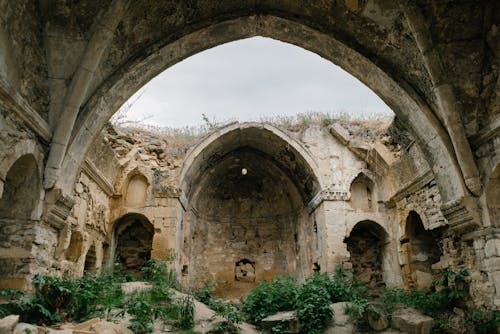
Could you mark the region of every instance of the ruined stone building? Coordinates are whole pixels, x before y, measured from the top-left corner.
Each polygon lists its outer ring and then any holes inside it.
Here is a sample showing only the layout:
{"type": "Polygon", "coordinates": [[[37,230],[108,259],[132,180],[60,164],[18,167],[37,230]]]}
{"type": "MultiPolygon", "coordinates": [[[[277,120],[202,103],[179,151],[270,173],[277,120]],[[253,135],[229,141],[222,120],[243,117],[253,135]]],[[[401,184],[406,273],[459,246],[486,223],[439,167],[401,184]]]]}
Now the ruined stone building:
{"type": "Polygon", "coordinates": [[[196,286],[214,278],[222,288],[237,294],[247,291],[259,280],[287,273],[301,279],[316,271],[331,271],[338,265],[354,268],[359,278],[375,289],[385,286],[427,287],[435,270],[463,268],[469,270],[471,300],[478,306],[500,308],[500,155],[499,2],[492,0],[434,1],[426,0],[236,1],[66,0],[12,1],[0,0],[0,288],[28,288],[35,273],[61,275],[103,271],[118,259],[125,269],[136,273],[149,257],[163,259],[172,249],[177,255],[174,264],[184,283],[196,286]],[[342,67],[367,85],[391,107],[397,117],[389,129],[397,151],[379,139],[364,141],[339,124],[311,126],[294,132],[270,124],[234,123],[211,132],[188,150],[175,150],[159,138],[134,137],[105,127],[110,117],[136,91],[163,70],[200,51],[227,42],[254,36],[265,36],[307,49],[342,67]]]}

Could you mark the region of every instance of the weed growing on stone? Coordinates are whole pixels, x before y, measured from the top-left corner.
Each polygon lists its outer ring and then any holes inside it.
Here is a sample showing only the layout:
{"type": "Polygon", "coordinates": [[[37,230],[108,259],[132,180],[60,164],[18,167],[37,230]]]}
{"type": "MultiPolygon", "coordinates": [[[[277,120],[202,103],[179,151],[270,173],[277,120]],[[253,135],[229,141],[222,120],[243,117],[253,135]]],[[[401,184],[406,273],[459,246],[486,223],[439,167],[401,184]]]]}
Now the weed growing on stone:
{"type": "Polygon", "coordinates": [[[278,277],[272,281],[261,281],[255,289],[251,291],[243,307],[243,311],[251,322],[257,323],[268,316],[281,311],[289,311],[295,309],[297,293],[298,291],[297,285],[294,279],[288,276],[284,276],[282,277],[278,277]]]}
{"type": "Polygon", "coordinates": [[[177,323],[177,327],[184,329],[190,329],[194,327],[194,316],[195,308],[194,303],[192,297],[188,296],[185,296],[180,299],[179,304],[179,318],[177,323]]]}
{"type": "Polygon", "coordinates": [[[318,334],[322,333],[333,317],[333,313],[330,307],[331,301],[328,290],[329,279],[327,275],[316,274],[311,277],[299,288],[296,303],[297,314],[303,333],[318,334]]]}

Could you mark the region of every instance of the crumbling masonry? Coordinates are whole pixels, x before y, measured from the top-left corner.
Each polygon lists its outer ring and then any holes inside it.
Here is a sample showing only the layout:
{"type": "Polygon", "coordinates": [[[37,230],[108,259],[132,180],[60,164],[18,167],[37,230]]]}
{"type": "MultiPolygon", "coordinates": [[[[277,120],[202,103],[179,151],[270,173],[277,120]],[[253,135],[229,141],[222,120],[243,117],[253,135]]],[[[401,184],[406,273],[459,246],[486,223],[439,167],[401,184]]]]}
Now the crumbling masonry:
{"type": "Polygon", "coordinates": [[[472,301],[478,306],[500,308],[500,151],[499,1],[388,1],[384,0],[292,1],[219,1],[215,2],[126,0],[76,1],[4,1],[0,1],[0,288],[26,288],[35,273],[81,275],[84,270],[96,273],[112,266],[115,258],[134,273],[149,257],[163,259],[170,248],[178,254],[174,264],[186,284],[199,285],[213,278],[220,287],[237,295],[249,290],[257,281],[287,272],[301,279],[315,271],[331,271],[337,264],[355,268],[359,278],[378,288],[385,286],[427,287],[435,270],[465,268],[470,271],[472,301]],[[390,106],[397,116],[388,133],[399,149],[395,150],[379,139],[366,141],[339,125],[313,126],[293,132],[266,124],[231,124],[208,135],[187,151],[177,150],[159,138],[133,136],[103,128],[113,113],[136,91],[163,70],[193,54],[222,43],[259,35],[298,45],[337,64],[366,84],[390,106]]]}

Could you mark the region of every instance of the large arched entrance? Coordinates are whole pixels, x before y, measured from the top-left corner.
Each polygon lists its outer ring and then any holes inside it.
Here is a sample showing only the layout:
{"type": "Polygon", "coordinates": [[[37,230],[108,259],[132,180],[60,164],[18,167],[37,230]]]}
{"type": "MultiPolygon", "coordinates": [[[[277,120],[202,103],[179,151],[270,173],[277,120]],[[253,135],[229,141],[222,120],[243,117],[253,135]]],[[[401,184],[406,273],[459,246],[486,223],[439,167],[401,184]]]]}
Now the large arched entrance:
{"type": "Polygon", "coordinates": [[[196,29],[174,40],[160,40],[141,50],[141,57],[133,56],[90,96],[76,121],[71,143],[61,164],[62,175],[69,176],[63,180],[61,185],[65,190],[70,191],[77,170],[83,159],[82,152],[86,152],[93,139],[111,116],[133,93],[166,68],[197,52],[234,40],[255,36],[264,36],[297,45],[316,53],[337,64],[362,81],[383,99],[403,122],[408,125],[410,132],[414,135],[435,175],[444,203],[461,197],[467,193],[461,172],[449,137],[431,109],[416,91],[399,77],[393,76],[364,55],[333,37],[302,23],[284,18],[268,15],[258,16],[246,16],[210,24],[200,29],[196,29]]]}
{"type": "Polygon", "coordinates": [[[433,279],[432,265],[440,260],[442,253],[436,237],[431,231],[425,229],[420,215],[414,211],[410,211],[406,220],[405,229],[405,235],[401,241],[403,253],[406,258],[405,264],[403,268],[407,287],[412,288],[425,289],[431,286],[433,279]]]}
{"type": "Polygon", "coordinates": [[[200,286],[209,281],[216,282],[220,292],[230,297],[239,296],[254,287],[259,280],[273,278],[278,275],[290,274],[298,277],[309,275],[312,267],[311,245],[310,240],[313,221],[307,210],[307,205],[319,189],[319,184],[312,167],[294,145],[293,140],[287,141],[285,135],[271,126],[244,123],[229,126],[221,130],[196,147],[186,159],[181,184],[186,200],[184,204],[187,210],[186,220],[190,224],[184,224],[184,240],[190,245],[184,248],[189,254],[182,254],[185,261],[182,265],[191,286],[200,286]]]}
{"type": "Polygon", "coordinates": [[[356,224],[345,241],[347,245],[347,249],[350,254],[350,261],[352,264],[355,278],[364,283],[371,289],[380,292],[386,285],[384,278],[384,257],[388,257],[386,248],[388,241],[388,235],[384,228],[377,223],[372,221],[366,220],[356,224]]]}

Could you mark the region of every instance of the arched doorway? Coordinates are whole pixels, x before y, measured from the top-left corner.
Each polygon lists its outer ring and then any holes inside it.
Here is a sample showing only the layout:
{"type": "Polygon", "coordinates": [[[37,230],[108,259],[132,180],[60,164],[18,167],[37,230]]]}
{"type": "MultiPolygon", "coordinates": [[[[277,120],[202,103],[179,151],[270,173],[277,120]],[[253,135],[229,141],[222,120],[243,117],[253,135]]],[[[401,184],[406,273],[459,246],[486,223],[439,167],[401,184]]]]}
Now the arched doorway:
{"type": "Polygon", "coordinates": [[[15,161],[7,172],[2,196],[0,199],[0,288],[16,288],[21,289],[25,288],[27,284],[26,277],[31,273],[30,264],[33,260],[34,256],[32,250],[35,233],[33,226],[32,214],[38,205],[40,197],[40,180],[38,166],[34,156],[30,154],[27,154],[22,156],[15,161]]]}
{"type": "Polygon", "coordinates": [[[378,292],[385,287],[383,262],[386,255],[386,245],[388,241],[388,235],[384,228],[377,223],[367,220],[356,224],[344,242],[347,244],[347,249],[350,254],[350,261],[352,264],[355,278],[360,281],[366,284],[367,287],[378,292]]]}
{"type": "Polygon", "coordinates": [[[181,264],[188,276],[189,285],[201,286],[206,282],[212,280],[218,283],[218,293],[231,297],[238,297],[250,290],[262,279],[272,279],[278,275],[290,274],[298,277],[309,275],[312,267],[311,244],[307,242],[310,237],[314,218],[307,212],[307,205],[320,188],[314,171],[308,161],[306,152],[300,153],[293,140],[277,129],[269,125],[243,123],[228,126],[199,144],[186,159],[181,179],[181,186],[185,195],[189,224],[185,224],[184,239],[188,241],[187,253],[184,257],[187,262],[181,264]]]}
{"type": "Polygon", "coordinates": [[[436,238],[431,231],[426,230],[419,214],[414,211],[410,211],[406,220],[405,229],[405,235],[401,241],[403,252],[407,258],[406,263],[403,267],[403,273],[405,277],[406,284],[408,288],[412,288],[425,289],[431,286],[433,278],[431,265],[440,260],[441,250],[436,238]]]}
{"type": "Polygon", "coordinates": [[[154,233],[154,227],[147,218],[143,215],[135,213],[129,213],[118,219],[114,225],[113,236],[114,247],[112,252],[115,263],[119,262],[123,270],[131,273],[135,275],[139,274],[141,269],[151,257],[152,242],[154,233]]]}

